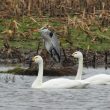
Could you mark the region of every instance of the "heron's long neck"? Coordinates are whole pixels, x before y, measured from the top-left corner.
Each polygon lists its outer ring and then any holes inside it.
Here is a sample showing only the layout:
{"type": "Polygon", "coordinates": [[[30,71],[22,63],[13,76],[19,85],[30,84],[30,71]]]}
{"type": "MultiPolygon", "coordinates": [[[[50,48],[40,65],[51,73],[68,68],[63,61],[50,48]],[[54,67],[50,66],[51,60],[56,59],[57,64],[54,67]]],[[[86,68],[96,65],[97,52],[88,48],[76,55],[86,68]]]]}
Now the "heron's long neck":
{"type": "Polygon", "coordinates": [[[81,80],[82,73],[83,67],[83,58],[79,58],[79,62],[77,74],[75,78],[77,80],[81,80]]]}

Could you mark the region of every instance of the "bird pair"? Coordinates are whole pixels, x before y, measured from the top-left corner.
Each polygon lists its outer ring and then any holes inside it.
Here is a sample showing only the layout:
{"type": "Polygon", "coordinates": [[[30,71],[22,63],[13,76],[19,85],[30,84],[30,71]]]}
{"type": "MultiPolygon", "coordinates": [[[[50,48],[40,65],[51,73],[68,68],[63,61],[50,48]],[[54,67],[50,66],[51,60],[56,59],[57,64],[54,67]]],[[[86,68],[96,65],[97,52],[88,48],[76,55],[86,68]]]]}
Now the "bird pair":
{"type": "Polygon", "coordinates": [[[82,75],[83,67],[83,54],[79,51],[75,52],[71,55],[74,56],[76,58],[78,58],[79,62],[77,73],[76,77],[74,78],[76,79],[72,79],[62,78],[52,79],[43,83],[43,61],[42,57],[38,55],[34,57],[33,56],[33,61],[37,63],[38,63],[39,67],[38,75],[35,81],[33,82],[32,87],[33,88],[55,88],[59,89],[58,88],[62,89],[66,88],[70,89],[68,88],[83,88],[87,86],[87,85],[96,84],[110,84],[110,75],[104,74],[95,75],[90,77],[83,80],[81,79],[82,75]]]}

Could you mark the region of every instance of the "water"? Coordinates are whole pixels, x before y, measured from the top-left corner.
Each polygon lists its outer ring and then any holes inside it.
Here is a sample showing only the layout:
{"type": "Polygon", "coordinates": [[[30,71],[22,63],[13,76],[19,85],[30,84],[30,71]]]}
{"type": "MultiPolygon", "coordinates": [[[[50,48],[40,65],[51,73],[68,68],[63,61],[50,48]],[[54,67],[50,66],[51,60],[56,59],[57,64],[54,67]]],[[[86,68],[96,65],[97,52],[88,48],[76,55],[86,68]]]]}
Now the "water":
{"type": "Polygon", "coordinates": [[[16,68],[12,66],[0,65],[0,71],[6,71],[10,69],[12,69],[16,68]]]}
{"type": "MultiPolygon", "coordinates": [[[[110,110],[110,85],[105,85],[89,86],[88,88],[84,89],[34,89],[30,88],[32,83],[35,78],[35,76],[17,76],[5,74],[0,74],[0,110],[110,110]]],[[[84,78],[91,76],[95,74],[102,73],[110,74],[110,69],[104,70],[106,69],[101,68],[97,69],[88,68],[90,69],[84,69],[83,79],[84,78]]],[[[54,77],[44,77],[44,79],[45,81],[52,78],[54,77]]],[[[73,78],[73,76],[69,76],[68,78],[73,78]]]]}

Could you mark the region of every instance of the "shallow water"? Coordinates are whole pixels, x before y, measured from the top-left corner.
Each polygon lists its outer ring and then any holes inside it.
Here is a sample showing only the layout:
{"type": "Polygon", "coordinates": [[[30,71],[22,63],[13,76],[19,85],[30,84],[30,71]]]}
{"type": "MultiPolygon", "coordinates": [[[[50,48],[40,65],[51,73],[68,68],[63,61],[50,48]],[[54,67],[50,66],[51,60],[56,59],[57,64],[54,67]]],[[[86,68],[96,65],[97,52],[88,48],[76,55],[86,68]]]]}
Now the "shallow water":
{"type": "Polygon", "coordinates": [[[0,71],[6,71],[10,69],[12,69],[16,68],[12,66],[0,65],[0,71]]]}
{"type": "MultiPolygon", "coordinates": [[[[35,76],[17,76],[5,74],[0,74],[0,110],[110,110],[110,85],[104,85],[90,86],[85,89],[42,89],[34,89],[30,88],[32,83],[35,78],[35,76]]],[[[89,69],[84,69],[83,79],[84,78],[91,76],[95,74],[101,73],[110,74],[110,69],[104,70],[106,69],[101,68],[97,69],[87,68],[89,69]]],[[[44,79],[45,81],[49,79],[54,78],[45,76],[44,79]]],[[[68,78],[73,78],[73,76],[68,76],[68,78]]]]}

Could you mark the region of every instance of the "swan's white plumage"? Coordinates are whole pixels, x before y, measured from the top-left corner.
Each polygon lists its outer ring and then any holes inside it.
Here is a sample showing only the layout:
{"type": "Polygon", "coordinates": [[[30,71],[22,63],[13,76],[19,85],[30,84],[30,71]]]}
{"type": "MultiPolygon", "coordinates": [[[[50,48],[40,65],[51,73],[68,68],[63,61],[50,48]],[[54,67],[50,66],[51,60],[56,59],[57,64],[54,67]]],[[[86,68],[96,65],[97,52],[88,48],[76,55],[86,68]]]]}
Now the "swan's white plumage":
{"type": "Polygon", "coordinates": [[[38,63],[39,66],[39,70],[38,75],[35,81],[33,82],[32,87],[33,88],[82,88],[86,87],[89,83],[87,81],[79,80],[69,80],[71,79],[62,78],[52,79],[43,83],[42,84],[43,76],[43,60],[41,56],[36,56],[32,59],[37,63],[38,63]]]}
{"type": "Polygon", "coordinates": [[[89,84],[85,81],[86,82],[82,82],[79,80],[74,80],[76,81],[64,78],[58,78],[56,79],[52,79],[43,83],[41,83],[43,84],[39,86],[33,85],[32,88],[63,88],[61,89],[65,88],[69,88],[67,89],[72,88],[83,88],[87,86],[89,84]]]}
{"type": "MultiPolygon", "coordinates": [[[[84,81],[89,82],[89,84],[110,84],[110,75],[107,75],[107,74],[98,74],[98,75],[94,75],[94,76],[92,76],[84,80],[84,81]]],[[[78,58],[79,61],[79,66],[82,63],[80,61],[81,56],[83,56],[82,53],[80,51],[77,51],[77,52],[73,53],[73,55],[75,58],[78,58]]],[[[80,66],[78,67],[78,71],[82,71],[83,70],[83,66],[80,66]]],[[[76,78],[80,80],[81,79],[81,74],[79,74],[79,76],[76,78]]],[[[83,58],[83,57],[82,57],[83,58]]],[[[83,59],[82,59],[83,60],[83,59]]],[[[82,61],[83,62],[83,61],[82,61]]]]}
{"type": "Polygon", "coordinates": [[[100,75],[95,75],[90,77],[84,80],[90,82],[90,84],[110,84],[110,75],[104,74],[98,74],[100,75]]]}

